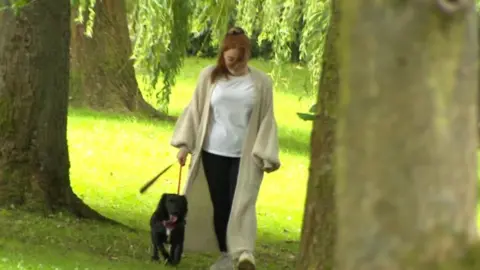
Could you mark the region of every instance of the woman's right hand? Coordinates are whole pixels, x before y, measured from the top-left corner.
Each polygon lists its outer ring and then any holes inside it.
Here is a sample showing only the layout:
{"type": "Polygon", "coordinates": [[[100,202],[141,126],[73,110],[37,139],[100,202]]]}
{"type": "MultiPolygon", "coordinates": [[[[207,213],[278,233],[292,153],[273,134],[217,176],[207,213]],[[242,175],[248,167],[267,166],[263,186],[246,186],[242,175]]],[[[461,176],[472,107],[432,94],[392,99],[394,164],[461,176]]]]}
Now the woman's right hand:
{"type": "Polygon", "coordinates": [[[180,149],[177,154],[177,159],[180,165],[183,166],[185,165],[188,154],[188,150],[185,148],[180,148],[180,149]]]}

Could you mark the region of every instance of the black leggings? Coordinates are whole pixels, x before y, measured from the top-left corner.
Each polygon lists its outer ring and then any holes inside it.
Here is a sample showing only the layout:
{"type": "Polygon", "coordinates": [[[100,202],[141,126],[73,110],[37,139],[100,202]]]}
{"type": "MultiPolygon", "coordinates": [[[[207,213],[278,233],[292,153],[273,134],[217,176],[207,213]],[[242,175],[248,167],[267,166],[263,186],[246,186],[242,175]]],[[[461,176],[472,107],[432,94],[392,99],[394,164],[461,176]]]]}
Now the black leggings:
{"type": "Polygon", "coordinates": [[[239,168],[240,158],[235,158],[216,155],[202,150],[202,161],[206,178],[209,186],[210,195],[214,210],[214,226],[219,248],[221,252],[227,252],[226,235],[227,227],[232,204],[236,186],[239,168]]]}

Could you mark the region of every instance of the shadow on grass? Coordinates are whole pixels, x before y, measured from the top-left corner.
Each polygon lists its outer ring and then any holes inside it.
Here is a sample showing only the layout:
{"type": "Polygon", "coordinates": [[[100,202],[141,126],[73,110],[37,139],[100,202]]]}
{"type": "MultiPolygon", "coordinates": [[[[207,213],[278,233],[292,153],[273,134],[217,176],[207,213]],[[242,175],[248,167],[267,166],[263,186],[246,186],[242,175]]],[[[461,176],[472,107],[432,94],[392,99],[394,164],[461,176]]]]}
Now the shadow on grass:
{"type": "MultiPolygon", "coordinates": [[[[47,218],[38,214],[31,213],[17,209],[9,210],[1,210],[0,227],[4,228],[0,232],[0,266],[24,264],[35,266],[54,266],[65,269],[170,269],[159,264],[150,262],[150,238],[148,231],[140,231],[134,232],[115,226],[87,220],[79,220],[68,214],[58,214],[47,218]]],[[[257,252],[259,269],[293,269],[295,254],[299,244],[292,241],[281,241],[274,235],[265,234],[264,238],[261,231],[257,252]]],[[[186,253],[182,263],[177,269],[207,269],[216,258],[216,254],[186,253]]],[[[2,269],[10,269],[10,267],[2,267],[2,269]]]]}
{"type": "Polygon", "coordinates": [[[162,119],[153,117],[149,117],[138,113],[111,112],[105,111],[95,111],[91,109],[87,108],[69,107],[68,115],[70,116],[94,119],[109,120],[121,122],[122,121],[128,121],[149,124],[156,123],[172,125],[177,121],[178,117],[177,115],[169,115],[162,119]]]}

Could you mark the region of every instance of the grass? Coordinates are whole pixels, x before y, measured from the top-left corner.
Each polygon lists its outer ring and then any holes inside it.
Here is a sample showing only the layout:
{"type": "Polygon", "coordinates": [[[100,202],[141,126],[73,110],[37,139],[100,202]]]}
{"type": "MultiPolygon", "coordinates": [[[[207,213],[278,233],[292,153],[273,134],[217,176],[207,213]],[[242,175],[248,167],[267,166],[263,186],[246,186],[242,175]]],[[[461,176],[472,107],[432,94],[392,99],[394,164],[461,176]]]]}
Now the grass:
{"type": "MultiPolygon", "coordinates": [[[[68,137],[71,165],[71,179],[74,190],[86,203],[103,214],[138,230],[134,231],[88,221],[79,221],[69,215],[61,214],[45,218],[16,209],[0,210],[0,269],[165,269],[157,264],[150,262],[150,245],[148,233],[148,219],[162,192],[176,192],[177,170],[171,170],[143,196],[138,193],[139,188],[162,168],[174,160],[176,152],[169,144],[173,123],[162,123],[123,116],[75,109],[69,112],[68,137]]],[[[259,231],[257,252],[259,269],[291,269],[297,252],[309,164],[308,150],[311,124],[298,119],[295,112],[307,110],[312,102],[312,98],[298,99],[304,95],[304,81],[309,78],[304,70],[290,66],[285,71],[276,88],[275,99],[275,111],[279,126],[282,168],[280,172],[266,176],[261,189],[257,206],[259,231]]],[[[178,114],[187,103],[192,93],[199,70],[213,61],[202,59],[188,59],[179,77],[171,99],[171,114],[178,114]]],[[[216,254],[187,254],[178,269],[206,269],[215,258],[216,254]]],[[[271,64],[254,60],[252,64],[266,71],[271,71],[271,64]]]]}

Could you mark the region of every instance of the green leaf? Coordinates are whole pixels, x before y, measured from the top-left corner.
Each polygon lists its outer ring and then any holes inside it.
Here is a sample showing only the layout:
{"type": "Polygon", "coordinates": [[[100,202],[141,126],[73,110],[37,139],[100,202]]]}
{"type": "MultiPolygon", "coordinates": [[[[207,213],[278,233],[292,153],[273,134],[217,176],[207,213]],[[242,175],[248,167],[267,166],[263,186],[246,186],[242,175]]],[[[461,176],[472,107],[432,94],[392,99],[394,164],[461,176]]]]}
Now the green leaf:
{"type": "Polygon", "coordinates": [[[314,114],[302,113],[298,112],[297,114],[299,118],[305,121],[314,121],[316,118],[314,114]]]}

